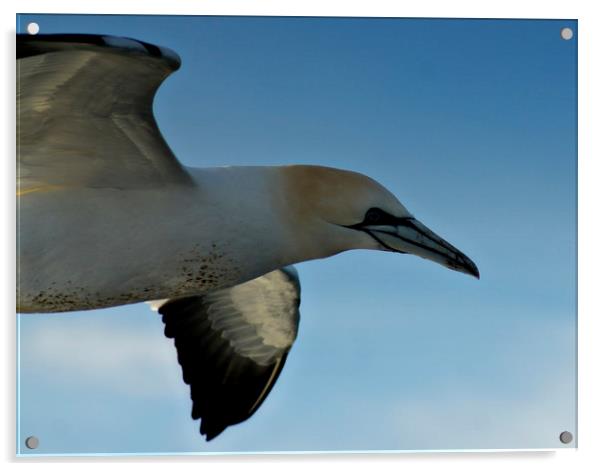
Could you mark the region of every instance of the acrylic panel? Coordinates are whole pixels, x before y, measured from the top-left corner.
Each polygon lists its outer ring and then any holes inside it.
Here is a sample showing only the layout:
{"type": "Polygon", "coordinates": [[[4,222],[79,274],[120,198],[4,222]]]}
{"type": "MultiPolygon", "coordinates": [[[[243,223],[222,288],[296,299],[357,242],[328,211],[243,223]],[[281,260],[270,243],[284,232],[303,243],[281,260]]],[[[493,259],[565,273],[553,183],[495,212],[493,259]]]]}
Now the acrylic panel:
{"type": "Polygon", "coordinates": [[[17,115],[18,305],[17,451],[18,455],[401,451],[559,448],[576,446],[577,20],[58,15],[21,14],[17,18],[17,115]]]}

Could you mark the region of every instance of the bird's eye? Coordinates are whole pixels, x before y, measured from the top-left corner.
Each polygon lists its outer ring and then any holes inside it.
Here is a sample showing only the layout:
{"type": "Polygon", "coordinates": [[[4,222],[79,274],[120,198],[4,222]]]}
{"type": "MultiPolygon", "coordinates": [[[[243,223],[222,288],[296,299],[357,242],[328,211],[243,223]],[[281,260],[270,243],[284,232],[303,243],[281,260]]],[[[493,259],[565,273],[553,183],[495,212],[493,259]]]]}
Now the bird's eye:
{"type": "Polygon", "coordinates": [[[381,210],[377,208],[371,208],[365,213],[364,223],[366,224],[373,225],[382,224],[388,215],[381,210]]]}

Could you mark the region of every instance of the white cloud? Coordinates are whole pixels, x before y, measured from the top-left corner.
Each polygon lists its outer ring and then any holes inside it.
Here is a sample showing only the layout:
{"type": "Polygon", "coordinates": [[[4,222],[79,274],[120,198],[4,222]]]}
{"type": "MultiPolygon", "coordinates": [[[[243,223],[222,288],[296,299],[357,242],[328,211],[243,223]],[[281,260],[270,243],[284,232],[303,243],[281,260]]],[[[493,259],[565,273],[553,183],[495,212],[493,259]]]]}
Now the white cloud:
{"type": "Polygon", "coordinates": [[[399,403],[391,411],[391,416],[396,424],[397,434],[404,448],[409,447],[436,449],[449,449],[538,448],[561,447],[558,437],[562,431],[568,430],[575,434],[572,410],[558,410],[558,404],[564,402],[556,396],[553,390],[546,389],[541,391],[540,400],[519,400],[511,398],[485,396],[468,390],[460,391],[451,391],[438,401],[414,399],[399,403]]]}
{"type": "MultiPolygon", "coordinates": [[[[55,316],[31,316],[21,322],[20,350],[22,379],[33,380],[32,375],[46,376],[45,380],[57,383],[74,383],[112,391],[116,393],[147,397],[162,397],[180,393],[184,386],[173,340],[164,338],[161,321],[157,318],[141,322],[119,322],[119,318],[113,313],[104,316],[91,313],[55,316]]],[[[149,310],[146,316],[154,316],[149,310]]]]}
{"type": "MultiPolygon", "coordinates": [[[[565,429],[576,435],[576,366],[574,356],[565,354],[572,351],[574,339],[569,324],[548,320],[544,322],[522,323],[522,330],[513,331],[497,345],[490,370],[472,378],[447,378],[438,390],[433,390],[419,397],[414,390],[405,400],[399,399],[391,412],[391,428],[396,430],[405,446],[435,449],[460,448],[540,448],[563,447],[558,437],[565,429]]],[[[475,363],[484,361],[484,357],[474,358],[475,363]]]]}

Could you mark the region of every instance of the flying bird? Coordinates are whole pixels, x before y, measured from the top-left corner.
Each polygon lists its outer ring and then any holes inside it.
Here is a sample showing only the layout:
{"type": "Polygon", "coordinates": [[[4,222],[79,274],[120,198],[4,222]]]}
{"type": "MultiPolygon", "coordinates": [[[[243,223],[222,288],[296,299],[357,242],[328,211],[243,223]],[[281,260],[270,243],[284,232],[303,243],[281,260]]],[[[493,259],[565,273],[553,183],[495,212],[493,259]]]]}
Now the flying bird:
{"type": "Polygon", "coordinates": [[[175,52],[134,39],[97,35],[63,34],[57,35],[17,36],[18,265],[17,280],[17,312],[44,313],[97,309],[147,301],[163,316],[166,337],[173,338],[185,382],[190,386],[193,419],[201,419],[200,431],[209,441],[229,426],[247,420],[262,404],[279,376],[297,334],[299,323],[300,285],[294,263],[327,257],[352,249],[369,249],[416,255],[478,278],[478,268],[467,256],[420,223],[392,193],[373,179],[351,171],[310,165],[202,168],[185,167],[177,160],[160,133],[152,111],[154,95],[163,81],[181,65],[175,52]]]}

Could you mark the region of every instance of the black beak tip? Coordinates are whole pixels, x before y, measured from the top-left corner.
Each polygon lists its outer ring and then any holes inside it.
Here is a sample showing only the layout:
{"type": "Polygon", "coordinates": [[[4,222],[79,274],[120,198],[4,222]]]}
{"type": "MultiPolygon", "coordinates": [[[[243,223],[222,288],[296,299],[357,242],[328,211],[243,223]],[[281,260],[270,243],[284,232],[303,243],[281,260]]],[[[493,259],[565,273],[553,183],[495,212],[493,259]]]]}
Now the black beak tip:
{"type": "Polygon", "coordinates": [[[480,279],[480,273],[478,267],[469,258],[466,263],[467,273],[473,276],[477,279],[480,279]]]}
{"type": "Polygon", "coordinates": [[[476,278],[476,279],[480,279],[480,273],[478,268],[474,262],[467,257],[463,256],[460,261],[449,262],[448,267],[454,270],[459,271],[472,276],[476,278]]]}

